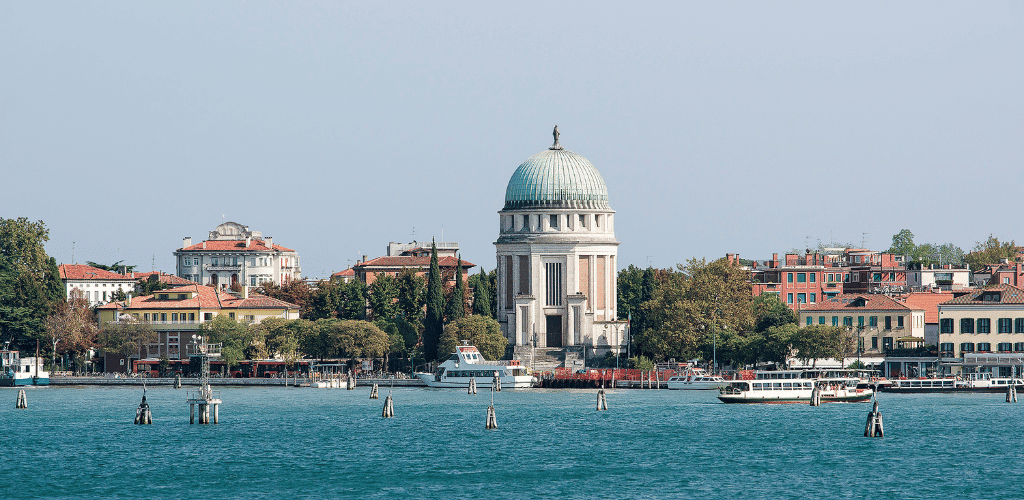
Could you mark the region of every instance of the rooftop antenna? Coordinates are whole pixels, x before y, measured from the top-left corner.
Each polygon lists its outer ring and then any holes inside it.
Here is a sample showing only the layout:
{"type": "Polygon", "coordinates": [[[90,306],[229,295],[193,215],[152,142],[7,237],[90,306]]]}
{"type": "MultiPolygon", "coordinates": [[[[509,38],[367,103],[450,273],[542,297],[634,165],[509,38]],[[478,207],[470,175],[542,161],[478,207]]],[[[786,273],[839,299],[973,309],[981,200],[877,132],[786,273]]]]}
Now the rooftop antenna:
{"type": "Polygon", "coordinates": [[[76,263],[75,260],[75,243],[73,240],[72,245],[72,263],[76,263]]]}
{"type": "Polygon", "coordinates": [[[155,271],[155,252],[152,256],[151,263],[151,271],[155,271]]]}
{"type": "Polygon", "coordinates": [[[413,227],[412,230],[412,241],[415,242],[416,240],[416,234],[415,227],[413,227]]]}
{"type": "Polygon", "coordinates": [[[866,248],[866,235],[869,233],[863,232],[862,233],[862,241],[861,248],[866,248]]]}
{"type": "Polygon", "coordinates": [[[444,229],[443,228],[443,224],[441,227],[441,238],[440,238],[442,243],[444,242],[444,238],[443,233],[444,229]]]}

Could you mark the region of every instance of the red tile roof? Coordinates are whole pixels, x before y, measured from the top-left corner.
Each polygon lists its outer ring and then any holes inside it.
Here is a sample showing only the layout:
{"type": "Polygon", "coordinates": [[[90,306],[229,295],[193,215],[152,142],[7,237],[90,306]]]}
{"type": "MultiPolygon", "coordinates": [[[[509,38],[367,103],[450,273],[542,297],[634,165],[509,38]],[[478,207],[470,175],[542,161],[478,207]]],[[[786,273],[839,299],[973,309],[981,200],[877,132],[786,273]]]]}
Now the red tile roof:
{"type": "Polygon", "coordinates": [[[355,271],[351,268],[345,270],[337,272],[332,274],[332,278],[333,276],[342,277],[354,277],[355,275],[355,271]]]}
{"type": "MultiPolygon", "coordinates": [[[[248,247],[245,240],[209,240],[179,249],[178,251],[267,251],[271,250],[266,245],[264,240],[256,239],[252,239],[248,247]]],[[[275,244],[272,248],[277,251],[288,252],[294,252],[294,250],[275,244]]]]}
{"type": "Polygon", "coordinates": [[[246,299],[202,285],[190,285],[157,291],[152,295],[131,298],[129,307],[127,301],[113,302],[100,306],[99,309],[135,310],[140,309],[284,309],[299,309],[298,305],[261,295],[251,295],[246,299]],[[191,293],[193,297],[185,299],[174,299],[179,293],[191,293]],[[167,294],[171,299],[158,299],[159,294],[167,294]]]}
{"type": "Polygon", "coordinates": [[[131,275],[137,280],[147,280],[150,275],[157,275],[159,281],[173,286],[178,286],[195,284],[199,284],[178,276],[165,273],[158,271],[151,272],[136,272],[131,275]]]}
{"type": "Polygon", "coordinates": [[[131,277],[86,265],[74,264],[63,264],[58,267],[61,280],[102,280],[106,281],[113,280],[131,280],[131,277]]]}
{"type": "MultiPolygon", "coordinates": [[[[362,267],[386,267],[390,268],[399,267],[406,267],[427,268],[430,264],[430,256],[425,256],[421,257],[415,256],[386,256],[373,259],[368,261],[356,264],[353,268],[362,267]]],[[[438,258],[438,267],[448,267],[452,268],[456,267],[458,259],[456,257],[447,256],[438,258]]],[[[476,265],[466,260],[462,260],[462,268],[469,268],[475,267],[476,265]]]]}
{"type": "Polygon", "coordinates": [[[853,310],[899,310],[904,311],[913,309],[918,310],[922,308],[912,308],[896,301],[888,296],[876,294],[840,294],[833,298],[830,298],[816,304],[801,305],[800,311],[820,311],[853,310]],[[862,302],[857,299],[863,299],[863,305],[857,305],[862,302]]]}
{"type": "Polygon", "coordinates": [[[991,285],[984,288],[952,299],[942,303],[943,305],[988,304],[1024,304],[1024,290],[1007,284],[1001,284],[997,285],[991,285]],[[984,300],[985,293],[998,292],[999,301],[988,300],[984,300]]]}
{"type": "Polygon", "coordinates": [[[938,312],[937,308],[938,304],[954,298],[953,292],[942,292],[938,293],[928,292],[914,292],[903,297],[903,302],[910,307],[914,309],[923,309],[925,312],[925,324],[938,324],[938,312]]]}

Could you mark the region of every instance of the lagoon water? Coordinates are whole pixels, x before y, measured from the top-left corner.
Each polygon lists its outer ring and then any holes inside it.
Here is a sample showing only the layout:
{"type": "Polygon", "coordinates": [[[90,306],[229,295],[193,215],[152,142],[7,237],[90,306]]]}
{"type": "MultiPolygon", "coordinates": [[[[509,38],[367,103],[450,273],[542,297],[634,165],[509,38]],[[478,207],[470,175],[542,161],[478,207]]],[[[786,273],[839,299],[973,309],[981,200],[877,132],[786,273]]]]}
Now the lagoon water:
{"type": "Polygon", "coordinates": [[[147,391],[155,424],[139,427],[131,423],[142,392],[139,388],[78,388],[53,386],[27,389],[29,409],[15,411],[16,390],[0,389],[0,452],[0,498],[242,498],[246,499],[359,498],[418,499],[559,498],[1019,498],[1024,496],[1022,475],[1024,403],[1006,404],[1004,394],[879,395],[887,436],[878,440],[861,437],[870,404],[782,405],[726,405],[718,402],[713,391],[619,390],[608,392],[609,411],[595,412],[596,391],[506,391],[494,394],[499,430],[484,430],[489,393],[470,396],[459,390],[394,389],[395,419],[379,418],[388,388],[381,388],[381,400],[369,400],[366,386],[353,391],[300,388],[223,388],[220,425],[189,425],[185,391],[162,387],[147,391]]]}

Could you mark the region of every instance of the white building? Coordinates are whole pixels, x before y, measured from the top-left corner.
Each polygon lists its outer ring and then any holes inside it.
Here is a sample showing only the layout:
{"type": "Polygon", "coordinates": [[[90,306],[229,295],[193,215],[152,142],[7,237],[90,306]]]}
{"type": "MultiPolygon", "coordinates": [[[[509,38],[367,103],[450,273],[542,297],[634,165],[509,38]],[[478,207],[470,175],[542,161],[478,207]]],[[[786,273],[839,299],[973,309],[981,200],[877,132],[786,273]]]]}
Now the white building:
{"type": "Polygon", "coordinates": [[[75,264],[61,264],[59,268],[59,274],[65,288],[65,297],[69,298],[72,290],[77,289],[82,292],[90,307],[107,303],[114,300],[114,295],[118,290],[126,295],[134,293],[137,280],[131,277],[85,265],[75,264]]]}
{"type": "Polygon", "coordinates": [[[618,350],[624,346],[625,322],[618,321],[616,312],[617,248],[619,244],[614,235],[614,211],[609,208],[606,186],[600,174],[588,160],[560,147],[556,126],[554,146],[531,157],[519,166],[508,183],[504,207],[499,213],[499,238],[495,243],[497,256],[498,320],[511,345],[555,348],[573,346],[586,346],[601,350],[618,350]]]}
{"type": "Polygon", "coordinates": [[[970,286],[970,271],[967,267],[957,268],[947,264],[937,267],[933,265],[926,267],[919,265],[910,265],[906,271],[907,277],[907,285],[912,290],[930,289],[935,288],[946,290],[961,290],[970,286]]]}
{"type": "Polygon", "coordinates": [[[246,226],[233,222],[226,222],[211,231],[207,240],[192,245],[192,237],[183,238],[183,247],[174,252],[178,276],[205,285],[226,288],[235,284],[253,286],[269,281],[279,285],[291,280],[301,279],[300,259],[295,250],[276,245],[270,237],[264,238],[260,231],[252,231],[246,226]]]}

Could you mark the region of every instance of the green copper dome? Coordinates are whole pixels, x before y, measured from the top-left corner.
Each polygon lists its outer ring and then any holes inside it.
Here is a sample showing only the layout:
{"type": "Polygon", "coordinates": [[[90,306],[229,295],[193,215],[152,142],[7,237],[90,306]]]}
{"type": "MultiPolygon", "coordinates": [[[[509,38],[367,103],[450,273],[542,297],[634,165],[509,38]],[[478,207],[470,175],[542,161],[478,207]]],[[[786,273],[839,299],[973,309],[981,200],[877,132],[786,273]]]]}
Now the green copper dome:
{"type": "Polygon", "coordinates": [[[570,208],[609,209],[607,188],[599,172],[587,159],[572,152],[563,149],[558,145],[556,136],[556,144],[552,148],[532,156],[519,166],[512,176],[507,186],[504,209],[535,208],[570,208]]]}

